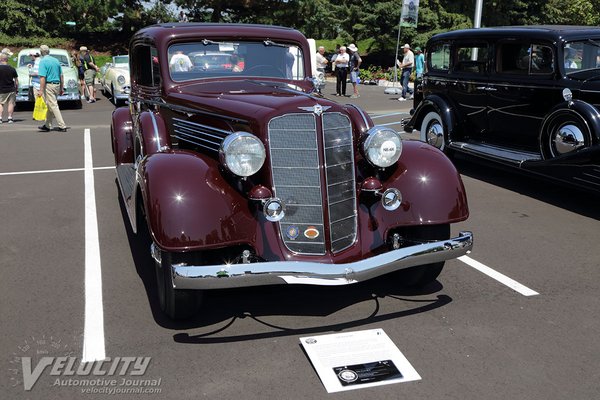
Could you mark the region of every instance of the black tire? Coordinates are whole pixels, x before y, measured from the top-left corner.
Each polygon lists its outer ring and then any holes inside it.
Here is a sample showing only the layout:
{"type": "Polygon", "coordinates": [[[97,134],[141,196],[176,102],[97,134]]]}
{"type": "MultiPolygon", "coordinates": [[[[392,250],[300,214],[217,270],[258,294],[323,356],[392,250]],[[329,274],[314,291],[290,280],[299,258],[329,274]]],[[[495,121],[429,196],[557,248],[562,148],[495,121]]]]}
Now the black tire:
{"type": "Polygon", "coordinates": [[[574,111],[570,110],[561,110],[548,118],[543,125],[540,143],[540,148],[542,155],[545,160],[560,156],[579,149],[591,146],[592,142],[592,135],[586,122],[581,115],[574,111]],[[560,140],[561,136],[565,139],[560,140]]]}
{"type": "Polygon", "coordinates": [[[435,111],[429,111],[422,120],[420,131],[420,139],[425,142],[445,152],[446,152],[447,129],[440,115],[435,111]]]}
{"type": "Polygon", "coordinates": [[[190,318],[198,313],[202,303],[202,291],[198,290],[174,289],[171,272],[172,260],[172,253],[167,252],[160,250],[160,263],[155,260],[155,267],[157,290],[158,298],[161,310],[169,317],[174,320],[190,318]]]}
{"type": "MultiPolygon", "coordinates": [[[[442,271],[445,263],[444,261],[441,262],[428,264],[410,268],[396,272],[397,276],[403,286],[416,287],[422,287],[436,280],[442,271]]],[[[431,225],[416,227],[411,231],[410,236],[405,239],[409,240],[424,241],[442,240],[450,238],[450,224],[444,224],[442,225],[431,225]]]]}

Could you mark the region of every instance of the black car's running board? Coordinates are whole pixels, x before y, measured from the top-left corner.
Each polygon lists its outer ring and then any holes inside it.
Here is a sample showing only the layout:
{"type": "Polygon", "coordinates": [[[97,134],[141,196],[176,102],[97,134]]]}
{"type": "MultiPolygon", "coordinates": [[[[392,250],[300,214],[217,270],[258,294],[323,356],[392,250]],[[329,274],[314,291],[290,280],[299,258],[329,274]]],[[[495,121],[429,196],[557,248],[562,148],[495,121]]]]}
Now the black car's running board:
{"type": "Polygon", "coordinates": [[[488,144],[467,142],[452,142],[447,146],[451,149],[466,153],[507,163],[517,166],[519,166],[526,161],[539,161],[542,159],[540,154],[531,152],[520,151],[512,150],[488,144]]]}

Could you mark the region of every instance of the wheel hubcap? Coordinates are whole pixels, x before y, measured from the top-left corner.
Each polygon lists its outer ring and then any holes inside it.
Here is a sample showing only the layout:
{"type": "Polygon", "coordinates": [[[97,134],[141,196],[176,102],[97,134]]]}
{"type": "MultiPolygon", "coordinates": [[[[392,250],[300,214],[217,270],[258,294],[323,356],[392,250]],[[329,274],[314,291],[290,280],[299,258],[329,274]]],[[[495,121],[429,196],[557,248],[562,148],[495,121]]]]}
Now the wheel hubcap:
{"type": "Polygon", "coordinates": [[[427,130],[426,135],[426,139],[429,144],[438,148],[442,148],[443,144],[444,137],[443,129],[442,125],[437,121],[434,121],[427,130]]]}
{"type": "Polygon", "coordinates": [[[553,140],[554,146],[553,146],[557,154],[554,155],[560,155],[568,153],[576,150],[586,145],[584,135],[580,129],[576,125],[568,124],[560,127],[555,134],[553,140]]]}

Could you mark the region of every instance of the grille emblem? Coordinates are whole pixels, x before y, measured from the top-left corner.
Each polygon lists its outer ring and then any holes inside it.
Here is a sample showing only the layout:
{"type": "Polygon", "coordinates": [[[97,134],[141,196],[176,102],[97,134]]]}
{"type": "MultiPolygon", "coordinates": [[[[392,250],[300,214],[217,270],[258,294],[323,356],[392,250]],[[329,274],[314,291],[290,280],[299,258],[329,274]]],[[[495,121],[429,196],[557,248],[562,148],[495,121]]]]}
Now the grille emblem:
{"type": "Polygon", "coordinates": [[[309,226],[304,232],[304,236],[309,239],[314,239],[318,237],[319,236],[319,232],[318,229],[313,226],[309,226]]]}
{"type": "Polygon", "coordinates": [[[310,107],[297,107],[300,109],[306,111],[312,112],[316,115],[318,116],[322,114],[322,113],[332,107],[330,106],[322,106],[319,104],[315,104],[314,106],[310,107]]]}
{"type": "Polygon", "coordinates": [[[293,226],[293,225],[288,227],[286,233],[288,237],[288,238],[292,239],[292,240],[297,238],[299,234],[299,229],[297,226],[293,226]]]}

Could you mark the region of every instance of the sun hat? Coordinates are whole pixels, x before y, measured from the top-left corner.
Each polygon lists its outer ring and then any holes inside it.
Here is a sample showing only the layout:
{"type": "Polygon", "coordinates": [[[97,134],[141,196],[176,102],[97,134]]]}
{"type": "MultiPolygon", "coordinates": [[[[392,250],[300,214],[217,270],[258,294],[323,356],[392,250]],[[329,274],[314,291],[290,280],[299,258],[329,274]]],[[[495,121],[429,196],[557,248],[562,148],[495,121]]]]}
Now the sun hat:
{"type": "Polygon", "coordinates": [[[3,48],[1,52],[8,55],[8,56],[12,56],[13,55],[13,51],[12,53],[9,48],[3,48]]]}
{"type": "Polygon", "coordinates": [[[41,45],[40,47],[40,51],[41,53],[45,53],[48,54],[50,50],[48,46],[46,45],[41,45]]]}
{"type": "Polygon", "coordinates": [[[82,51],[88,51],[87,47],[85,46],[81,46],[79,50],[82,51]]]}
{"type": "Polygon", "coordinates": [[[350,50],[354,52],[358,51],[358,49],[354,43],[353,43],[349,45],[348,48],[350,50]]]}
{"type": "Polygon", "coordinates": [[[406,44],[401,48],[410,49],[410,45],[408,44],[406,44]]]}

